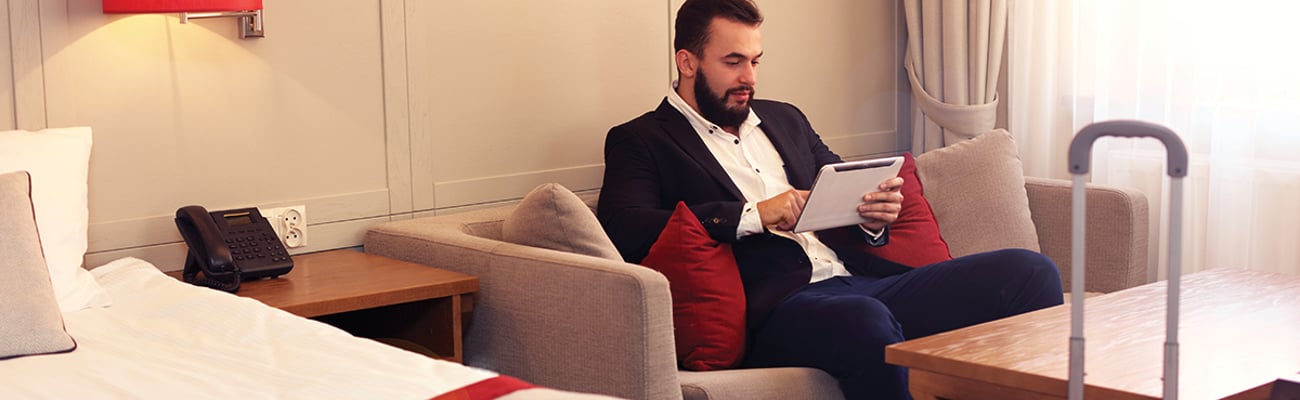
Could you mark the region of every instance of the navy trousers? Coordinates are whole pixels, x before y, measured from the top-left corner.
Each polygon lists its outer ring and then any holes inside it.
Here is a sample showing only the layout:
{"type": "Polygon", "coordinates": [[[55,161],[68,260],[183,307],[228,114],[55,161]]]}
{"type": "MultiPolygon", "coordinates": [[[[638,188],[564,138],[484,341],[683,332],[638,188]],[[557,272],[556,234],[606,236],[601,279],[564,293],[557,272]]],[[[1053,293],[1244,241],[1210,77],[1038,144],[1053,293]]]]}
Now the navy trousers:
{"type": "Polygon", "coordinates": [[[886,277],[853,276],[833,278],[808,285],[787,298],[774,309],[765,323],[750,332],[750,346],[743,365],[747,367],[797,366],[819,368],[837,378],[847,399],[909,399],[906,368],[885,363],[885,347],[890,344],[985,322],[1064,303],[1059,271],[1050,259],[1036,252],[1019,249],[1008,249],[966,256],[886,277]]]}

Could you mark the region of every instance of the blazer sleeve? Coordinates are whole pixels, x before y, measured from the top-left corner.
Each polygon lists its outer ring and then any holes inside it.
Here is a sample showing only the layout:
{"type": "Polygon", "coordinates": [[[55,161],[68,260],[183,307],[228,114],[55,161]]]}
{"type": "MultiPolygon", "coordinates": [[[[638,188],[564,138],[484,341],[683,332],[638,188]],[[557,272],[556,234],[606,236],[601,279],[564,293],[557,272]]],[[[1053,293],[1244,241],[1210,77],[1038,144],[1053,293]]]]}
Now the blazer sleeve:
{"type": "Polygon", "coordinates": [[[665,138],[655,135],[656,131],[634,123],[614,127],[608,133],[605,145],[605,173],[597,209],[597,216],[608,235],[626,261],[636,263],[643,259],[666,224],[677,202],[682,201],[686,203],[712,237],[721,242],[734,242],[744,202],[732,199],[687,155],[665,138]]]}
{"type": "Polygon", "coordinates": [[[671,211],[660,209],[659,202],[658,173],[642,140],[620,125],[610,130],[606,137],[605,150],[605,169],[601,193],[598,201],[597,216],[608,235],[626,261],[636,263],[644,257],[671,215],[671,211]]]}

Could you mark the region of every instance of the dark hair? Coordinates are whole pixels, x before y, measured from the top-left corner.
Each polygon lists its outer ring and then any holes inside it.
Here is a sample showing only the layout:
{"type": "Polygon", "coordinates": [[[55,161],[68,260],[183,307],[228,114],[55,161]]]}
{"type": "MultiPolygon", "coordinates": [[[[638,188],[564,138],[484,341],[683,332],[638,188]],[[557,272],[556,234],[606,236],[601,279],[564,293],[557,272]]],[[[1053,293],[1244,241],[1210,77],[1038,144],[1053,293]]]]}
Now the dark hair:
{"type": "Polygon", "coordinates": [[[676,19],[676,34],[674,44],[674,51],[684,49],[696,55],[701,55],[703,48],[709,37],[709,26],[714,18],[719,17],[756,27],[763,22],[763,18],[756,6],[751,0],[687,0],[678,11],[676,19]]]}

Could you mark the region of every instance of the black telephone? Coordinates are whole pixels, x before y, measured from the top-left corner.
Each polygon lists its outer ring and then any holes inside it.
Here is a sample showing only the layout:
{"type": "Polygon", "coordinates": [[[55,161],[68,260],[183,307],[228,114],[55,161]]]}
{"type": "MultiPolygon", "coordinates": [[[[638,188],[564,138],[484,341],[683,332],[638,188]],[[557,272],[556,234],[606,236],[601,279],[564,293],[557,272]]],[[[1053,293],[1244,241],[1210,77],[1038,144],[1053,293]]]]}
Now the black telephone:
{"type": "Polygon", "coordinates": [[[274,278],[292,270],[293,262],[267,219],[261,216],[257,208],[246,208],[209,212],[201,206],[191,205],[177,209],[175,221],[179,231],[189,248],[182,276],[186,282],[234,293],[238,290],[241,281],[269,277],[274,278]]]}

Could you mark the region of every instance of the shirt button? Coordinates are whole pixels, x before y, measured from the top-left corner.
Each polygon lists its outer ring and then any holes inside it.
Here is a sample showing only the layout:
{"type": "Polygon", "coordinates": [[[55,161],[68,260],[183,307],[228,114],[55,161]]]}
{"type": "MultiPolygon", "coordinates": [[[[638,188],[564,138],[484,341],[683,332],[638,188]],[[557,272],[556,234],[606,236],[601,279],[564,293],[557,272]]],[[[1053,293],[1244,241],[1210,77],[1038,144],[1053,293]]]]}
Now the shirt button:
{"type": "Polygon", "coordinates": [[[760,170],[756,168],[756,170],[755,168],[756,173],[761,173],[761,172],[760,170]]]}
{"type": "Polygon", "coordinates": [[[734,144],[738,144],[740,143],[739,139],[735,139],[734,142],[734,144]]]}

